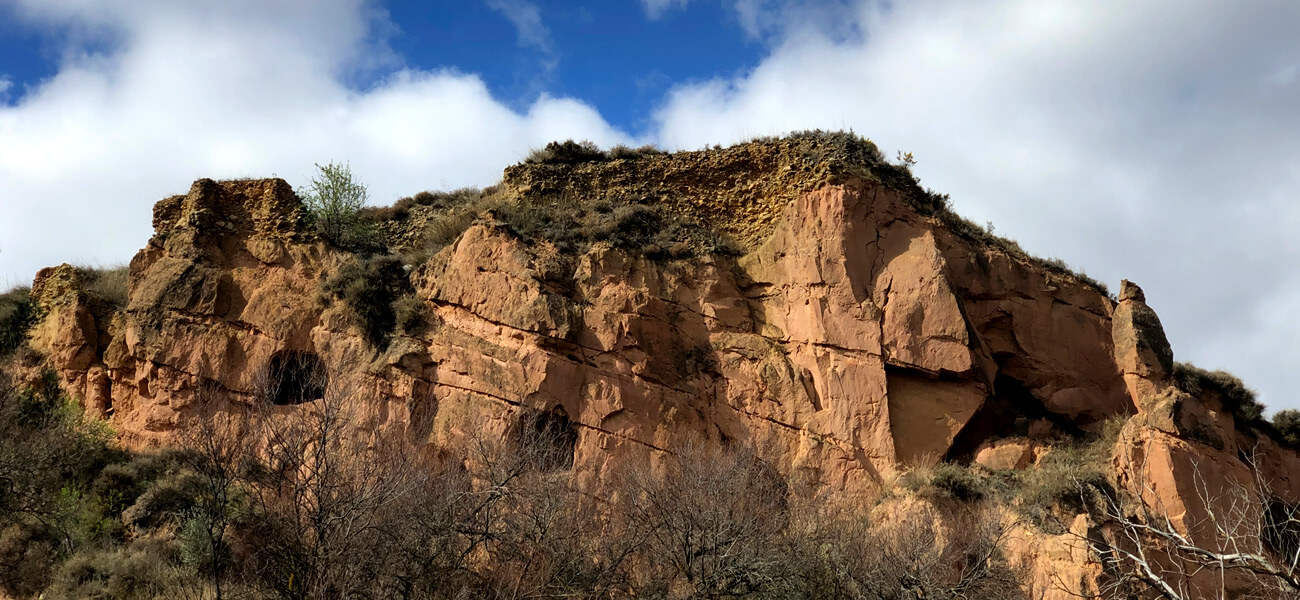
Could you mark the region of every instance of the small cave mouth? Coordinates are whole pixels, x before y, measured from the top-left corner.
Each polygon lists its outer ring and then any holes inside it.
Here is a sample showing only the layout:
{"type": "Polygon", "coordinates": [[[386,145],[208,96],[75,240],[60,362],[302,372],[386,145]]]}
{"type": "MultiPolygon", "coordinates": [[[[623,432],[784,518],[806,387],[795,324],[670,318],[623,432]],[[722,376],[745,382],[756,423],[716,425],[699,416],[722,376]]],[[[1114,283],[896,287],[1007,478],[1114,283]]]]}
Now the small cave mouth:
{"type": "Polygon", "coordinates": [[[268,386],[268,397],[272,404],[284,406],[301,404],[323,398],[328,386],[328,375],[323,363],[317,354],[312,352],[290,351],[283,351],[273,355],[268,366],[267,378],[268,386]]]}
{"type": "Polygon", "coordinates": [[[528,413],[522,416],[517,431],[517,446],[520,457],[533,465],[537,471],[546,472],[568,470],[572,469],[578,436],[577,429],[562,408],[558,406],[549,411],[528,413]]]}

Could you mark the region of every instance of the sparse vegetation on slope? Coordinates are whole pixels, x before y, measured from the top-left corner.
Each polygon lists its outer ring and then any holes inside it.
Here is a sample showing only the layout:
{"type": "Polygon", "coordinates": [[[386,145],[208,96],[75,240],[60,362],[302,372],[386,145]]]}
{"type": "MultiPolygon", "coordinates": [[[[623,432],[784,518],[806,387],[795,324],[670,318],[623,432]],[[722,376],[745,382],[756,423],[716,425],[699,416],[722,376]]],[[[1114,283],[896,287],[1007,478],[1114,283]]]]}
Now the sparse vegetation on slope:
{"type": "MultiPolygon", "coordinates": [[[[823,598],[898,597],[923,589],[926,598],[957,599],[976,592],[999,598],[1021,597],[1021,574],[1003,558],[1000,543],[1005,531],[992,512],[973,512],[960,528],[941,536],[933,518],[892,523],[859,510],[792,509],[793,496],[785,479],[750,449],[690,446],[667,458],[661,470],[633,466],[609,485],[603,500],[588,493],[557,450],[573,454],[571,425],[523,427],[515,438],[470,440],[450,454],[427,454],[399,437],[375,438],[359,427],[347,386],[332,386],[326,396],[279,415],[265,397],[252,409],[218,420],[210,410],[185,438],[183,452],[132,455],[112,448],[103,429],[79,416],[50,381],[47,390],[0,389],[0,474],[19,495],[6,494],[0,507],[0,590],[13,597],[76,598],[226,597],[297,600],[332,597],[491,598],[823,598]],[[913,560],[876,560],[877,554],[913,560]]],[[[205,391],[195,402],[214,409],[223,400],[205,391]]]]}
{"type": "Polygon", "coordinates": [[[1105,285],[1057,259],[1041,259],[1028,254],[1014,241],[1001,237],[952,211],[949,197],[921,187],[909,168],[914,160],[891,164],[871,141],[851,133],[814,130],[756,139],[725,148],[669,153],[649,146],[634,148],[618,146],[606,151],[587,141],[553,142],[533,152],[519,165],[508,168],[503,185],[480,191],[470,188],[447,192],[424,192],[398,200],[392,207],[360,209],[357,220],[366,252],[382,253],[384,245],[417,263],[456,239],[473,221],[488,217],[505,223],[526,239],[552,242],[567,252],[582,252],[592,243],[608,239],[618,247],[636,250],[656,259],[673,259],[712,253],[740,252],[750,249],[770,232],[782,208],[800,193],[822,186],[860,179],[879,182],[898,191],[919,213],[939,220],[955,234],[971,242],[994,248],[1038,265],[1054,275],[1074,280],[1109,294],[1105,285]],[[627,220],[648,217],[666,226],[652,239],[625,238],[627,220]]]}
{"type": "Polygon", "coordinates": [[[0,358],[5,357],[24,344],[27,331],[36,320],[37,309],[30,297],[30,287],[18,287],[0,295],[0,358]]]}
{"type": "MultiPolygon", "coordinates": [[[[327,299],[341,300],[347,308],[348,314],[361,329],[370,343],[377,347],[386,347],[389,337],[398,325],[398,304],[401,299],[414,291],[407,271],[400,258],[395,256],[387,255],[364,258],[358,257],[350,260],[322,285],[327,299]]],[[[407,327],[417,326],[408,312],[403,311],[403,325],[407,327]]]]}
{"type": "Polygon", "coordinates": [[[1176,385],[1185,392],[1198,397],[1206,393],[1214,395],[1219,398],[1228,412],[1232,414],[1239,429],[1246,430],[1264,424],[1263,415],[1265,408],[1256,398],[1256,393],[1235,376],[1223,370],[1208,371],[1187,363],[1175,363],[1173,375],[1176,385]]]}
{"type": "Polygon", "coordinates": [[[129,266],[123,264],[105,268],[80,266],[76,268],[82,277],[86,291],[106,304],[106,308],[112,311],[120,310],[126,306],[128,298],[128,282],[129,266]]]}

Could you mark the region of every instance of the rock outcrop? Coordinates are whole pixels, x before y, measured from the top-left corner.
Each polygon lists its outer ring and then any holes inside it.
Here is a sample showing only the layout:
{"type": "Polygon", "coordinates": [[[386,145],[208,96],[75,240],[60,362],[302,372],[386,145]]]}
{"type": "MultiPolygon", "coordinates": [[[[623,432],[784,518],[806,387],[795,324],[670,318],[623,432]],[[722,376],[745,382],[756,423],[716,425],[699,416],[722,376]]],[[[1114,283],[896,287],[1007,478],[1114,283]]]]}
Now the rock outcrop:
{"type": "MultiPolygon", "coordinates": [[[[1239,456],[1254,447],[1279,496],[1300,500],[1300,466],[1293,452],[1244,436],[1221,397],[1198,397],[1176,385],[1172,352],[1156,315],[1136,285],[1124,282],[1117,302],[1098,286],[957,228],[895,175],[822,167],[782,141],[739,146],[721,153],[688,153],[575,165],[518,165],[507,170],[500,196],[516,203],[548,195],[632,195],[689,214],[735,236],[741,253],[664,262],[602,243],[571,257],[572,273],[556,278],[553,247],[523,239],[492,219],[479,220],[428,260],[407,267],[424,328],[395,334],[379,348],[320,287],[355,256],[316,239],[291,188],[282,180],[195,182],[188,194],[159,201],[154,212],[155,235],[130,264],[128,303],[115,316],[96,315],[70,266],[43,270],[32,289],[45,315],[31,337],[76,397],[111,420],[125,443],[136,446],[165,445],[197,415],[199,395],[216,389],[234,411],[267,400],[261,387],[289,357],[320,361],[332,389],[351,385],[356,419],[378,435],[396,435],[432,449],[478,436],[507,436],[530,413],[560,414],[576,433],[572,469],[592,482],[691,440],[750,443],[793,480],[841,494],[870,490],[901,469],[947,459],[1012,470],[1032,467],[1052,438],[1099,430],[1105,420],[1133,415],[1115,448],[1116,483],[1128,492],[1193,516],[1212,510],[1198,495],[1198,478],[1214,472],[1212,485],[1247,484],[1251,472],[1239,456]]],[[[1039,564],[1073,563],[1082,577],[1099,577],[1079,540],[1093,535],[1081,514],[1070,535],[1022,539],[1021,551],[1039,564]]]]}
{"type": "Polygon", "coordinates": [[[333,379],[367,364],[358,382],[369,392],[363,411],[376,427],[436,445],[482,430],[506,432],[522,410],[562,410],[579,430],[575,465],[598,475],[606,463],[673,446],[691,437],[749,440],[771,449],[783,467],[832,489],[865,489],[902,465],[972,454],[983,444],[1051,418],[1084,425],[1133,410],[1111,348],[1111,299],[1085,283],[1048,272],[1019,257],[963,239],[913,208],[901,193],[872,180],[857,179],[804,192],[781,209],[769,237],[745,255],[663,263],[599,244],[577,259],[571,290],[560,292],[545,278],[540,250],[490,222],[478,223],[412,273],[413,286],[433,327],[374,349],[338,308],[321,304],[318,286],[351,257],[312,239],[302,226],[299,202],[284,181],[196,182],[189,194],[163,200],[155,210],[156,235],[131,263],[129,302],[102,353],[85,340],[93,329],[76,310],[51,311],[55,363],[72,379],[102,363],[110,390],[85,395],[110,412],[123,438],[134,444],[159,444],[184,425],[198,390],[217,386],[239,402],[252,403],[274,357],[294,352],[318,355],[333,379]]]}

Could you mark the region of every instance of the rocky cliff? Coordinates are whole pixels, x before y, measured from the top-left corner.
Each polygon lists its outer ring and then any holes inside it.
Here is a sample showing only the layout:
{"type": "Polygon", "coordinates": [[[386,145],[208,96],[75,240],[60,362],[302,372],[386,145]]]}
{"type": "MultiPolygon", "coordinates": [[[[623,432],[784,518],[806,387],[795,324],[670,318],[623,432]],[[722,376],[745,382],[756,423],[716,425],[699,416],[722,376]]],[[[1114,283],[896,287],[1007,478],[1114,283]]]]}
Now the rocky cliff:
{"type": "MultiPolygon", "coordinates": [[[[155,235],[130,263],[128,302],[118,311],[96,310],[75,269],[65,265],[38,273],[31,293],[44,314],[29,339],[88,410],[110,420],[124,443],[137,447],[168,444],[196,415],[201,391],[217,390],[231,412],[268,400],[265,385],[294,369],[325,373],[325,380],[276,399],[286,412],[335,386],[352,385],[359,420],[377,436],[401,436],[419,447],[438,448],[478,436],[505,436],[539,413],[573,432],[572,469],[595,485],[621,468],[692,441],[751,445],[790,480],[835,494],[871,493],[910,468],[949,461],[997,471],[1031,468],[1060,441],[1100,433],[1106,422],[1127,421],[1111,453],[1110,482],[1118,489],[1168,509],[1183,529],[1204,537],[1205,485],[1251,487],[1262,472],[1271,498],[1300,502],[1300,466],[1294,454],[1239,421],[1227,386],[1181,384],[1159,320],[1137,286],[1125,282],[1116,301],[1102,287],[972,228],[866,143],[843,145],[790,138],[709,151],[515,165],[490,195],[502,207],[562,202],[632,202],[686,218],[728,236],[732,251],[658,255],[599,240],[573,250],[527,236],[488,209],[431,255],[396,259],[407,316],[421,325],[370,336],[343,300],[322,291],[341,270],[367,259],[318,239],[295,192],[283,180],[196,181],[187,194],[164,199],[154,209],[155,235]]],[[[1093,523],[1080,514],[1067,532],[1026,532],[1016,545],[1033,565],[1036,587],[1049,597],[1066,593],[1059,580],[1095,582],[1104,572],[1093,523]]],[[[415,212],[388,243],[391,251],[413,244],[415,212]]]]}

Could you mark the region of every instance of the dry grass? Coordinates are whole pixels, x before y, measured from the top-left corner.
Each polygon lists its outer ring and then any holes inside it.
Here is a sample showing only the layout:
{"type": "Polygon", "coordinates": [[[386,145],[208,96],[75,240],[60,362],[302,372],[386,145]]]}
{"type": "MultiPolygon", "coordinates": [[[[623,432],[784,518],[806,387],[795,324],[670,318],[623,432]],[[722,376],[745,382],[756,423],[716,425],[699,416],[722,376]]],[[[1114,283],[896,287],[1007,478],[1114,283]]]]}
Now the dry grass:
{"type": "Polygon", "coordinates": [[[102,300],[115,310],[126,307],[128,299],[128,285],[129,265],[122,264],[105,267],[80,266],[76,267],[82,277],[87,292],[102,300]]]}

